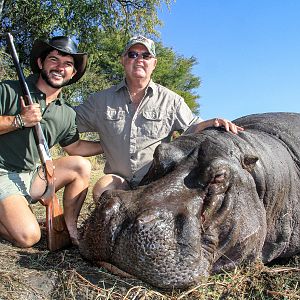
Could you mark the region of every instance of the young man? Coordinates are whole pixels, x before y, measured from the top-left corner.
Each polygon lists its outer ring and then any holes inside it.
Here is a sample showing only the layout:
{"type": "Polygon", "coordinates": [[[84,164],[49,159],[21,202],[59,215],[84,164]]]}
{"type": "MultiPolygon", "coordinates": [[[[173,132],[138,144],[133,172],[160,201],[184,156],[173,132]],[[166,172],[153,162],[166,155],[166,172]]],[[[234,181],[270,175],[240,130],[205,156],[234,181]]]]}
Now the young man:
{"type": "Polygon", "coordinates": [[[76,118],[79,131],[84,132],[90,131],[99,133],[101,142],[106,158],[106,162],[104,171],[106,175],[100,178],[93,189],[93,197],[96,202],[103,191],[117,188],[126,189],[137,186],[148,170],[152,161],[155,148],[162,142],[169,142],[174,131],[196,132],[211,126],[224,126],[226,130],[235,133],[243,129],[224,119],[215,119],[204,121],[194,116],[182,97],[162,86],[153,82],[151,76],[157,64],[154,41],[142,36],[138,36],[130,39],[124,50],[121,59],[125,74],[124,80],[117,85],[92,95],[81,105],[75,108],[77,116],[76,118]]]}
{"type": "Polygon", "coordinates": [[[102,152],[100,144],[87,141],[80,140],[75,121],[75,113],[72,108],[65,103],[61,93],[62,87],[76,82],[82,77],[85,71],[87,62],[87,54],[77,52],[77,46],[70,38],[63,36],[51,38],[49,42],[38,40],[34,43],[31,53],[31,67],[34,74],[30,75],[26,80],[34,105],[25,105],[20,86],[18,81],[5,81],[0,84],[0,218],[0,236],[5,239],[20,247],[30,247],[39,241],[41,236],[39,225],[29,206],[29,202],[34,202],[41,198],[47,185],[42,167],[39,166],[40,160],[34,137],[34,127],[39,121],[50,149],[58,142],[70,156],[63,157],[53,161],[55,169],[55,183],[56,191],[64,187],[63,203],[65,219],[73,244],[78,244],[77,227],[78,216],[87,192],[91,170],[90,163],[82,157],[98,154],[102,152]]]}

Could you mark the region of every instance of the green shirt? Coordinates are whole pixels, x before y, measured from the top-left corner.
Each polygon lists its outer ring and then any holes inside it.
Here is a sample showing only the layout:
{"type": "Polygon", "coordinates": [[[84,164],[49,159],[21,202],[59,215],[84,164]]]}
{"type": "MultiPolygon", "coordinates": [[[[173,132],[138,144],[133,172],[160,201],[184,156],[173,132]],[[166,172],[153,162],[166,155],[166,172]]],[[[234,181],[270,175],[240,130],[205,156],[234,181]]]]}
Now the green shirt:
{"type": "MultiPolygon", "coordinates": [[[[75,113],[71,107],[65,103],[61,96],[46,107],[46,95],[37,89],[35,85],[37,79],[37,75],[31,75],[26,80],[33,102],[40,103],[42,114],[42,119],[40,123],[46,140],[50,148],[58,143],[63,147],[71,144],[75,142],[79,139],[79,135],[75,121],[75,113]]],[[[40,160],[34,137],[34,129],[31,127],[17,130],[4,134],[0,135],[0,167],[12,171],[30,171],[35,169],[40,160]]],[[[5,81],[0,84],[0,115],[16,115],[21,112],[20,97],[22,94],[20,86],[18,81],[5,81]]]]}

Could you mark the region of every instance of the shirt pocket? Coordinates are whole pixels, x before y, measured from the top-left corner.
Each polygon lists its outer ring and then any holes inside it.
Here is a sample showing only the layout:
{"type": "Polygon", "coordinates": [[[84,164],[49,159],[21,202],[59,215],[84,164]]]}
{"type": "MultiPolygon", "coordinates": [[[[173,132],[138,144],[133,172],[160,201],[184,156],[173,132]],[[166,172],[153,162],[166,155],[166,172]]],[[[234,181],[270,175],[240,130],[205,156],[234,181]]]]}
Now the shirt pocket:
{"type": "Polygon", "coordinates": [[[104,124],[105,132],[102,133],[106,135],[109,136],[113,136],[122,134],[124,130],[125,122],[125,111],[118,109],[107,109],[107,110],[104,114],[104,124]]]}
{"type": "Polygon", "coordinates": [[[149,137],[157,139],[161,139],[168,135],[170,130],[168,124],[167,126],[166,117],[166,113],[155,110],[148,110],[142,112],[141,133],[146,136],[149,137]]]}

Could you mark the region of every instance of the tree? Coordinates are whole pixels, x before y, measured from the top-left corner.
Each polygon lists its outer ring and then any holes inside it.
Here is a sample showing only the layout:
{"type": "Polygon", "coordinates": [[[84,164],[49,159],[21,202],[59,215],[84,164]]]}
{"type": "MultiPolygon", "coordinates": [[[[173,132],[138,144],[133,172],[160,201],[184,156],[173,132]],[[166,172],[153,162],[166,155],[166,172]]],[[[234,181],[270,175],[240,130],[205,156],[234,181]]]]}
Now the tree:
{"type": "MultiPolygon", "coordinates": [[[[200,97],[192,91],[200,86],[200,79],[192,74],[192,68],[197,64],[197,60],[193,57],[187,58],[178,55],[170,48],[163,47],[163,46],[160,42],[156,42],[156,46],[158,61],[157,66],[153,74],[153,78],[155,82],[167,87],[182,96],[191,109],[196,113],[198,113],[199,104],[195,101],[200,97]]],[[[120,63],[120,56],[124,48],[123,36],[119,32],[108,36],[105,32],[101,37],[101,43],[97,43],[97,51],[89,58],[89,64],[91,67],[95,81],[88,88],[86,79],[80,82],[80,86],[82,86],[81,95],[87,95],[95,89],[95,85],[97,90],[116,84],[123,78],[123,68],[120,63]],[[97,79],[99,83],[95,83],[97,79]]],[[[77,84],[74,88],[78,88],[77,84]]]]}
{"type": "MultiPolygon", "coordinates": [[[[70,85],[65,91],[72,104],[83,101],[90,93],[113,85],[123,77],[123,72],[119,60],[121,52],[130,36],[137,34],[144,34],[154,39],[158,45],[159,63],[153,78],[159,83],[168,87],[183,96],[193,111],[197,112],[198,105],[196,101],[198,96],[192,91],[200,85],[200,79],[191,74],[192,68],[196,63],[196,59],[176,55],[171,49],[164,48],[158,41],[159,34],[155,29],[157,25],[162,25],[157,16],[157,10],[165,3],[169,8],[172,0],[105,0],[101,1],[97,0],[4,0],[0,0],[3,8],[0,14],[3,32],[13,32],[16,47],[21,62],[29,72],[29,56],[33,41],[37,38],[45,39],[59,34],[68,35],[78,42],[80,50],[89,53],[88,68],[83,80],[79,81],[77,85],[70,85]]],[[[0,48],[5,46],[5,39],[0,39],[0,48]]]]}
{"type": "Polygon", "coordinates": [[[2,18],[2,13],[4,2],[4,0],[0,0],[0,21],[2,18]]]}
{"type": "Polygon", "coordinates": [[[0,81],[2,78],[9,79],[14,79],[16,78],[16,74],[13,69],[13,63],[11,58],[10,55],[5,52],[0,50],[0,81]]]}
{"type": "Polygon", "coordinates": [[[192,91],[200,86],[200,78],[192,74],[192,69],[197,63],[196,57],[186,58],[177,54],[170,48],[163,47],[161,43],[157,44],[158,63],[155,71],[153,77],[155,81],[167,87],[182,96],[191,109],[196,113],[198,113],[199,104],[195,101],[200,97],[196,94],[192,91]]]}
{"type": "Polygon", "coordinates": [[[98,34],[102,32],[109,34],[115,32],[121,32],[125,41],[130,34],[145,33],[155,35],[157,34],[155,27],[162,24],[157,16],[157,10],[163,4],[170,5],[171,0],[137,0],[133,1],[129,0],[62,0],[5,0],[3,6],[1,18],[2,31],[14,31],[14,35],[16,39],[21,60],[28,63],[28,56],[32,43],[37,37],[42,38],[47,38],[51,35],[64,34],[72,36],[79,42],[80,48],[91,53],[99,41],[98,34]]]}

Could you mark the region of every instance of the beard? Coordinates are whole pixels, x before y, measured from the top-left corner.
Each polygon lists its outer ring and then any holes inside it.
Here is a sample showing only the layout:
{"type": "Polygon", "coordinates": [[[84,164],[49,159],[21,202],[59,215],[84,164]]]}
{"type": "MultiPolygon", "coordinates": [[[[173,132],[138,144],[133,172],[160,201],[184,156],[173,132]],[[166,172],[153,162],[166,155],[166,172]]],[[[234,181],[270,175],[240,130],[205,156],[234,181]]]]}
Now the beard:
{"type": "Polygon", "coordinates": [[[50,86],[57,89],[67,85],[69,81],[70,80],[64,80],[63,78],[63,81],[59,83],[56,83],[52,81],[48,73],[43,69],[42,69],[40,74],[41,74],[42,79],[50,86]]]}

